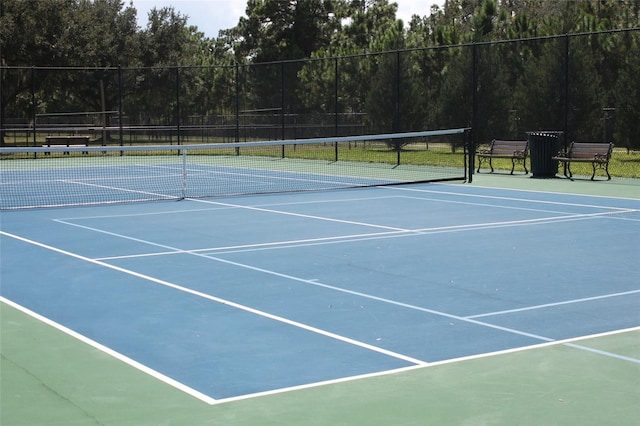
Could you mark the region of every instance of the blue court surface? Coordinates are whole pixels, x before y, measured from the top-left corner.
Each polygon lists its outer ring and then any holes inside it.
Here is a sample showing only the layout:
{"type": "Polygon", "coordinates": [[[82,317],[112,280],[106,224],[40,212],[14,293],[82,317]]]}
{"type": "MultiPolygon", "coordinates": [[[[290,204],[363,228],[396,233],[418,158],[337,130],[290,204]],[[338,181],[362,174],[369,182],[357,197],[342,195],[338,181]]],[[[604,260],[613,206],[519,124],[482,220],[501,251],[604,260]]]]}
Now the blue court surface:
{"type": "Polygon", "coordinates": [[[422,367],[433,363],[532,346],[640,326],[640,282],[638,272],[640,200],[440,184],[426,184],[331,191],[126,204],[92,207],[30,209],[1,213],[2,300],[45,321],[199,399],[212,404],[276,392],[422,367]]]}

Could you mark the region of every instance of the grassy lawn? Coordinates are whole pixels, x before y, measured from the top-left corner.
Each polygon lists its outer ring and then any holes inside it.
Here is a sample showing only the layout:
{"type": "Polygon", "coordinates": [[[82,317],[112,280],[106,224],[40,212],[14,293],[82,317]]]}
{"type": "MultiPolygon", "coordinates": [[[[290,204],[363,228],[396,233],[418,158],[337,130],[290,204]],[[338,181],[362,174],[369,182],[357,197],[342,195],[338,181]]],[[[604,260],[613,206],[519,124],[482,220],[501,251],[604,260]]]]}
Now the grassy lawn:
{"type": "MultiPolygon", "coordinates": [[[[403,165],[427,165],[445,167],[462,167],[464,163],[464,150],[459,146],[454,151],[449,143],[422,142],[405,145],[399,153],[382,142],[345,142],[339,144],[337,154],[337,161],[346,161],[395,165],[399,163],[403,165]]],[[[284,148],[280,145],[259,148],[255,147],[244,147],[239,150],[241,155],[259,156],[277,158],[293,158],[328,161],[336,161],[335,145],[331,143],[304,145],[286,145],[284,148]]],[[[610,161],[609,170],[611,176],[625,178],[640,178],[640,151],[629,151],[624,148],[616,148],[610,161]]],[[[571,167],[573,174],[579,176],[591,176],[592,171],[590,163],[573,163],[571,167]]],[[[238,154],[237,150],[232,147],[227,149],[215,149],[199,151],[197,155],[218,155],[233,156],[238,154]]],[[[170,151],[140,151],[130,155],[162,155],[175,154],[178,147],[175,143],[167,146],[170,151]]],[[[493,159],[493,165],[496,171],[511,171],[511,161],[507,159],[493,159]]],[[[198,142],[184,138],[182,144],[192,144],[198,142]]],[[[605,176],[604,171],[598,170],[596,176],[605,176]]],[[[145,144],[156,144],[154,140],[147,140],[145,144]]],[[[88,155],[104,155],[100,151],[88,155]]],[[[2,159],[8,159],[16,157],[4,155],[2,159]]],[[[522,168],[518,165],[515,170],[521,172],[522,168]]],[[[121,155],[114,151],[111,155],[121,155]]],[[[120,146],[117,142],[112,146],[120,146]]],[[[138,140],[138,145],[144,141],[138,140]]],[[[36,142],[36,146],[42,145],[36,142]]]]}

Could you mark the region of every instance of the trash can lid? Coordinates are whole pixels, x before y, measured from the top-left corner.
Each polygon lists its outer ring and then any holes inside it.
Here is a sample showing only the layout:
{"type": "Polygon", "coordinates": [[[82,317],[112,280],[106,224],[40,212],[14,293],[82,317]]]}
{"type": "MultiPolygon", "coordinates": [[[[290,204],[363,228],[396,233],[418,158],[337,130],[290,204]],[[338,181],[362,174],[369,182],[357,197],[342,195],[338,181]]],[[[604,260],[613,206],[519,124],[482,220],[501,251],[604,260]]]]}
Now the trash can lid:
{"type": "Polygon", "coordinates": [[[552,131],[543,130],[540,130],[536,131],[529,131],[525,134],[532,135],[549,136],[553,136],[558,137],[564,133],[563,131],[556,131],[550,130],[552,131]]]}

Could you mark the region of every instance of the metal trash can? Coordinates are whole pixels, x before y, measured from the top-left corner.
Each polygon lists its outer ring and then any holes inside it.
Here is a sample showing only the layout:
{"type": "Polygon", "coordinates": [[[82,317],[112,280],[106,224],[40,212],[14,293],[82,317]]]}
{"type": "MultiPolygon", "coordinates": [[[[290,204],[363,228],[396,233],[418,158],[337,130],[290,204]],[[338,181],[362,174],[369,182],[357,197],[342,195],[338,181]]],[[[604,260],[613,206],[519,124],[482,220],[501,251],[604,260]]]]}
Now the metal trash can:
{"type": "Polygon", "coordinates": [[[550,178],[555,177],[558,169],[558,161],[551,158],[558,154],[560,147],[560,136],[564,133],[560,131],[534,131],[527,132],[528,138],[528,143],[530,154],[531,169],[533,178],[550,178]]]}

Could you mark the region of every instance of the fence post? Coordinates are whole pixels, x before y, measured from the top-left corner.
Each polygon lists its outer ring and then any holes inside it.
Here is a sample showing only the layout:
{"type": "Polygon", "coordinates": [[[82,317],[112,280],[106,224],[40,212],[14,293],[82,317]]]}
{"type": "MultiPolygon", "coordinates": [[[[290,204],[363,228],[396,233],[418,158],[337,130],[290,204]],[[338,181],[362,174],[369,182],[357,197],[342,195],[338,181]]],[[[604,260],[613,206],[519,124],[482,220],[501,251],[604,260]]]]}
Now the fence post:
{"type": "MultiPolygon", "coordinates": [[[[285,133],[286,129],[285,118],[285,64],[284,60],[281,64],[281,107],[281,113],[280,111],[281,119],[281,139],[283,140],[287,138],[285,133]]],[[[283,158],[284,156],[284,145],[283,147],[283,158]]]]}
{"type": "Polygon", "coordinates": [[[176,118],[177,140],[177,144],[180,145],[181,143],[181,138],[180,117],[181,113],[180,92],[180,66],[176,66],[176,118]]]}
{"type": "MultiPolygon", "coordinates": [[[[395,88],[395,106],[393,128],[393,132],[396,133],[400,131],[400,106],[401,102],[400,95],[401,86],[400,81],[401,71],[400,50],[396,50],[396,65],[395,88]]],[[[399,163],[399,153],[400,149],[398,147],[398,165],[399,163]]]]}
{"type": "MultiPolygon", "coordinates": [[[[337,56],[334,60],[334,136],[339,136],[339,92],[338,88],[339,82],[338,59],[337,56]]],[[[337,162],[338,160],[338,144],[336,141],[334,144],[334,161],[337,162]]]]}
{"type": "Polygon", "coordinates": [[[120,146],[123,146],[124,142],[123,125],[123,91],[122,72],[122,68],[119,64],[118,69],[118,112],[119,128],[119,132],[120,146]]]}
{"type": "MultiPolygon", "coordinates": [[[[37,119],[37,102],[35,94],[36,90],[35,89],[35,67],[31,66],[31,98],[32,110],[33,132],[33,146],[36,147],[37,119]]],[[[37,155],[34,153],[34,157],[37,155]]]]}
{"type": "MultiPolygon", "coordinates": [[[[280,109],[281,131],[281,140],[285,140],[286,138],[285,110],[285,62],[283,61],[280,66],[281,74],[281,102],[280,109]]],[[[281,158],[285,158],[285,145],[282,145],[281,150],[281,158]]]]}
{"type": "Polygon", "coordinates": [[[471,88],[472,100],[471,123],[471,128],[468,139],[468,182],[471,183],[473,179],[472,178],[475,166],[475,157],[476,143],[474,137],[474,132],[477,127],[477,112],[478,108],[477,83],[477,72],[478,52],[477,54],[478,45],[474,42],[472,45],[472,69],[471,88]]]}
{"type": "Polygon", "coordinates": [[[339,128],[339,78],[338,63],[338,59],[336,56],[334,59],[334,136],[338,136],[339,128]]]}
{"type": "Polygon", "coordinates": [[[564,80],[564,100],[563,123],[563,132],[564,138],[563,143],[563,147],[566,151],[568,143],[567,141],[570,140],[568,125],[569,103],[569,40],[570,42],[569,34],[565,34],[564,41],[564,61],[563,68],[564,80]]]}
{"type": "Polygon", "coordinates": [[[240,90],[239,73],[239,64],[237,61],[235,64],[235,143],[239,142],[240,138],[240,126],[239,105],[239,94],[240,90]]]}

